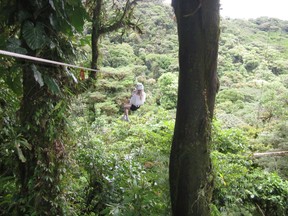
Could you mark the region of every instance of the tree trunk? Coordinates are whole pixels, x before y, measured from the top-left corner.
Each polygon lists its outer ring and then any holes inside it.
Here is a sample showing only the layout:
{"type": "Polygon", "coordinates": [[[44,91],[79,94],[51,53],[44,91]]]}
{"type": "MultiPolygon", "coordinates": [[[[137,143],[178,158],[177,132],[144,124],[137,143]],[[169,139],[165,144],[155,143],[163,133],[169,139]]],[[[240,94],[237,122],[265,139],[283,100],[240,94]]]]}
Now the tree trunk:
{"type": "MultiPolygon", "coordinates": [[[[23,68],[23,97],[19,113],[21,126],[23,136],[31,146],[31,150],[22,148],[23,154],[27,162],[18,161],[19,173],[20,199],[24,202],[19,205],[18,214],[23,215],[33,212],[38,215],[62,215],[62,210],[59,204],[62,193],[60,183],[60,177],[63,173],[64,159],[64,146],[62,142],[62,132],[66,129],[63,120],[64,116],[58,113],[53,110],[58,103],[62,99],[56,95],[51,94],[46,85],[40,88],[39,84],[35,80],[33,72],[30,66],[26,65],[23,68]],[[56,113],[59,115],[55,118],[56,113]]],[[[57,74],[58,77],[61,77],[60,73],[65,73],[53,68],[49,68],[49,75],[57,74]]]]}
{"type": "MultiPolygon", "coordinates": [[[[98,45],[99,35],[97,30],[94,26],[92,29],[92,55],[91,68],[94,69],[98,69],[97,63],[98,65],[99,51],[98,45]]],[[[96,71],[90,71],[90,73],[89,77],[93,79],[96,79],[96,73],[97,75],[96,71]]]]}
{"type": "MultiPolygon", "coordinates": [[[[97,65],[99,56],[99,52],[98,43],[99,37],[97,33],[97,30],[94,26],[92,29],[92,55],[91,68],[94,69],[98,69],[97,65]]],[[[96,79],[96,73],[97,75],[96,71],[90,71],[89,77],[93,79],[96,79]]]]}
{"type": "MultiPolygon", "coordinates": [[[[20,121],[22,126],[28,127],[28,125],[33,125],[33,113],[35,113],[34,100],[36,94],[34,93],[39,91],[39,86],[36,82],[34,77],[32,71],[27,68],[27,66],[23,68],[23,97],[21,105],[20,114],[20,121]]],[[[31,193],[30,192],[29,185],[29,181],[34,174],[35,166],[36,164],[35,149],[33,145],[31,151],[26,150],[24,154],[26,158],[26,162],[24,163],[19,160],[19,173],[20,187],[21,185],[20,192],[20,197],[24,197],[31,193]]],[[[24,131],[24,135],[29,143],[33,143],[28,137],[31,132],[31,130],[28,132],[27,130],[27,136],[24,131]]]]}
{"type": "MultiPolygon", "coordinates": [[[[98,65],[99,51],[98,42],[100,37],[101,19],[100,17],[103,0],[97,0],[96,3],[95,7],[93,11],[93,16],[92,35],[91,43],[92,49],[92,53],[91,68],[94,69],[98,69],[98,65]]],[[[96,73],[95,71],[91,71],[89,75],[90,78],[95,79],[96,79],[96,73]]]]}
{"type": "Polygon", "coordinates": [[[211,167],[209,143],[210,141],[211,123],[213,116],[215,98],[218,84],[217,73],[217,63],[219,32],[219,0],[207,0],[202,2],[202,0],[173,0],[172,4],[174,8],[177,20],[179,43],[179,63],[180,69],[176,120],[173,140],[170,158],[170,171],[169,175],[172,210],[173,215],[190,216],[203,216],[210,215],[209,203],[211,199],[213,180],[211,167]]]}

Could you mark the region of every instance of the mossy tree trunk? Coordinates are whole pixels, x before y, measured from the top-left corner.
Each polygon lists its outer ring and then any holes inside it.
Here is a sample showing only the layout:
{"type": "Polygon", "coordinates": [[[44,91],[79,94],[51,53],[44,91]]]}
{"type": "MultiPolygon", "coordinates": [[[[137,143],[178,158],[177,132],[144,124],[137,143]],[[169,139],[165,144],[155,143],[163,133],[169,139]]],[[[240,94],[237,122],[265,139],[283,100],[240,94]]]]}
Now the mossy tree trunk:
{"type": "MultiPolygon", "coordinates": [[[[39,83],[36,82],[31,67],[27,65],[23,67],[23,97],[20,112],[20,120],[23,136],[31,146],[30,150],[23,150],[26,161],[19,161],[19,170],[20,200],[18,214],[20,215],[33,212],[40,215],[63,215],[61,204],[62,194],[60,183],[61,175],[63,175],[65,160],[64,161],[65,150],[64,145],[65,127],[65,120],[66,102],[62,102],[63,107],[59,110],[54,109],[62,100],[60,96],[51,94],[47,87],[40,88],[39,83]]],[[[61,71],[51,67],[49,71],[49,76],[53,76],[61,77],[61,71]]]]}
{"type": "MultiPolygon", "coordinates": [[[[18,65],[21,65],[23,90],[21,101],[20,109],[18,113],[19,119],[19,133],[24,141],[15,143],[19,160],[15,161],[15,173],[17,185],[19,192],[14,204],[13,215],[64,215],[67,208],[64,207],[66,202],[62,188],[61,180],[66,170],[65,146],[69,140],[67,133],[67,122],[68,106],[74,87],[73,79],[69,76],[64,68],[54,65],[43,64],[33,61],[25,61],[21,60],[18,65]]],[[[15,28],[14,35],[11,35],[12,40],[17,40],[14,46],[15,51],[22,52],[30,56],[44,58],[62,62],[73,62],[75,49],[69,41],[74,39],[73,31],[82,32],[83,28],[85,14],[86,14],[81,1],[68,2],[62,1],[55,1],[39,0],[37,1],[29,1],[3,2],[3,6],[9,8],[8,17],[11,29],[15,28]],[[69,18],[78,16],[77,20],[69,18]]]]}
{"type": "Polygon", "coordinates": [[[174,8],[177,20],[179,43],[179,63],[180,69],[177,108],[176,120],[173,140],[170,159],[170,171],[169,175],[172,210],[174,216],[203,216],[210,215],[209,205],[211,197],[213,184],[209,146],[212,120],[216,93],[218,85],[217,72],[217,63],[219,32],[219,0],[173,0],[172,4],[174,8]]]}

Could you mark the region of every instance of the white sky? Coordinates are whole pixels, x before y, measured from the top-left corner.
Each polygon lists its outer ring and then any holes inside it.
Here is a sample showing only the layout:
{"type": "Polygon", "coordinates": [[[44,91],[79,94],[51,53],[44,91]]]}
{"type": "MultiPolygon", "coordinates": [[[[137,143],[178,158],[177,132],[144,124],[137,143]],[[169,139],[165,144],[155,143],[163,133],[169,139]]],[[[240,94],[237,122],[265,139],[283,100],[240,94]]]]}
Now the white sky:
{"type": "MultiPolygon", "coordinates": [[[[220,14],[224,17],[237,18],[245,19],[261,17],[262,16],[277,18],[284,20],[288,20],[288,0],[220,0],[221,6],[220,14]]],[[[171,0],[164,0],[165,3],[170,4],[171,4],[171,0]]]]}
{"type": "Polygon", "coordinates": [[[221,16],[225,17],[238,18],[245,18],[243,19],[251,18],[255,18],[263,16],[265,16],[282,19],[283,20],[288,20],[288,0],[220,0],[222,10],[220,10],[220,12],[221,16]]]}

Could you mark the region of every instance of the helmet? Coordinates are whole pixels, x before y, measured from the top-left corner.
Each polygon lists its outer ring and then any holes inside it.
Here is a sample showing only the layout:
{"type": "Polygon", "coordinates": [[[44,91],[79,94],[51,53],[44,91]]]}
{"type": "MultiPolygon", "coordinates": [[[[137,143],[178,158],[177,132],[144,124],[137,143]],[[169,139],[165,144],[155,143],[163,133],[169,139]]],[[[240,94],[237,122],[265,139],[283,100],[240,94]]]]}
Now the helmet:
{"type": "Polygon", "coordinates": [[[142,83],[137,83],[136,88],[138,90],[144,90],[144,87],[142,83]]]}

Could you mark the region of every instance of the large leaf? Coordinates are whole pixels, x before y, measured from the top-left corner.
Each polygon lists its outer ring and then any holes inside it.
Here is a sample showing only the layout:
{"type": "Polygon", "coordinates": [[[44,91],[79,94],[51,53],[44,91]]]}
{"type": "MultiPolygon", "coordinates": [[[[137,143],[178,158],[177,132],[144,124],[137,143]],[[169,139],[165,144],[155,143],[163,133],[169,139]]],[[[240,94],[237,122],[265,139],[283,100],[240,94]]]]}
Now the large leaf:
{"type": "Polygon", "coordinates": [[[44,83],[48,86],[48,88],[52,93],[57,94],[61,93],[60,87],[59,86],[55,80],[55,79],[49,76],[43,76],[44,83]]]}
{"type": "Polygon", "coordinates": [[[31,17],[33,16],[27,11],[25,10],[21,10],[18,12],[18,16],[19,22],[22,22],[26,20],[31,17]]]}
{"type": "Polygon", "coordinates": [[[47,37],[44,30],[44,26],[40,23],[36,23],[35,27],[34,24],[32,22],[28,21],[26,21],[23,26],[23,36],[27,44],[32,50],[36,50],[41,48],[45,45],[47,41],[47,37]]]}
{"type": "Polygon", "coordinates": [[[37,82],[39,83],[39,84],[41,88],[44,84],[41,73],[37,70],[37,68],[34,64],[31,66],[34,73],[34,77],[37,82]]]}
{"type": "Polygon", "coordinates": [[[54,3],[54,1],[53,0],[49,0],[49,2],[50,6],[54,9],[52,10],[56,10],[54,3]]]}
{"type": "Polygon", "coordinates": [[[16,144],[15,146],[17,150],[18,156],[22,163],[25,163],[26,161],[26,160],[25,156],[24,156],[19,144],[16,144]]]}
{"type": "Polygon", "coordinates": [[[67,67],[65,67],[65,69],[68,75],[72,77],[73,81],[76,83],[78,83],[78,81],[74,74],[73,73],[69,71],[67,67]]]}
{"type": "Polygon", "coordinates": [[[7,49],[8,51],[17,53],[22,54],[27,54],[27,50],[26,49],[21,47],[21,41],[19,39],[15,38],[9,38],[7,42],[7,49]]]}
{"type": "Polygon", "coordinates": [[[54,28],[52,29],[58,30],[59,27],[57,18],[52,12],[49,16],[50,25],[54,28]]]}
{"type": "MultiPolygon", "coordinates": [[[[17,139],[15,143],[15,146],[17,150],[18,156],[21,161],[21,162],[25,163],[26,161],[26,159],[21,148],[22,146],[22,148],[26,147],[24,148],[31,150],[32,148],[32,146],[28,143],[26,139],[22,138],[18,139],[20,140],[17,139]]],[[[19,138],[19,136],[16,137],[19,138]]]]}
{"type": "Polygon", "coordinates": [[[79,32],[83,32],[84,22],[83,16],[84,18],[86,14],[86,12],[83,7],[79,7],[81,6],[77,7],[72,7],[66,8],[66,13],[68,14],[69,20],[69,24],[79,32]]]}

